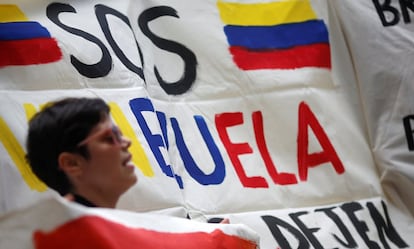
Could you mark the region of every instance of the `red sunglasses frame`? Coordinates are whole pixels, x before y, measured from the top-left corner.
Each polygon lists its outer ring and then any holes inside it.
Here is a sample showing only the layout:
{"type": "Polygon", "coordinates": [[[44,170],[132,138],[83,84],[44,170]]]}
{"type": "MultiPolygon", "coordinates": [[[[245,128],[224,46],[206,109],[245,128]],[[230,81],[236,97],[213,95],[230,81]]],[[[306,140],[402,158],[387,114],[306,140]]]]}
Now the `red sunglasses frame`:
{"type": "Polygon", "coordinates": [[[114,125],[112,125],[112,126],[95,133],[92,134],[86,137],[85,139],[78,143],[77,147],[80,147],[85,145],[91,141],[93,139],[100,136],[105,133],[109,132],[112,137],[114,142],[118,145],[122,143],[122,139],[123,135],[121,131],[118,126],[114,125]]]}

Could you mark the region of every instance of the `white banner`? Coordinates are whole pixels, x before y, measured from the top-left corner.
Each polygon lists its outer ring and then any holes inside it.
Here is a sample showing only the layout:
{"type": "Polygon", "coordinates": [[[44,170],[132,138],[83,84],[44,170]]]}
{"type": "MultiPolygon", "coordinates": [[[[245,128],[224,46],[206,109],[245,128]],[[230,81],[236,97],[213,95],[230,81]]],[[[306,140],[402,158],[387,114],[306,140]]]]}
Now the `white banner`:
{"type": "Polygon", "coordinates": [[[412,220],[406,220],[403,214],[397,211],[394,206],[390,205],[385,201],[378,198],[373,198],[349,202],[304,208],[300,208],[279,210],[263,210],[254,212],[233,214],[223,216],[228,217],[232,223],[239,223],[246,224],[261,235],[260,240],[261,248],[410,248],[413,229],[414,229],[412,220]]]}
{"type": "Polygon", "coordinates": [[[337,34],[339,39],[346,37],[347,44],[356,76],[366,119],[371,147],[381,175],[381,179],[386,191],[390,193],[391,198],[402,207],[407,206],[411,213],[414,208],[414,199],[410,190],[414,185],[414,171],[413,167],[414,157],[413,126],[414,101],[412,97],[414,90],[412,82],[413,74],[409,66],[413,57],[412,52],[414,43],[412,38],[414,29],[410,17],[412,10],[411,3],[398,1],[382,1],[374,0],[366,3],[330,1],[333,10],[333,14],[339,23],[341,32],[337,34]],[[350,14],[354,18],[347,18],[350,14]]]}
{"type": "MultiPolygon", "coordinates": [[[[151,0],[143,2],[98,0],[83,2],[64,1],[56,2],[46,0],[37,2],[0,0],[0,213],[4,214],[56,195],[34,176],[24,158],[27,121],[44,103],[70,96],[97,96],[109,103],[113,120],[132,141],[131,149],[139,181],[120,200],[117,208],[135,211],[160,211],[181,208],[192,218],[227,214],[233,215],[275,210],[268,214],[279,217],[303,207],[313,221],[319,221],[320,212],[310,211],[326,205],[343,208],[344,203],[361,203],[365,216],[373,210],[358,200],[374,198],[389,200],[412,223],[412,215],[407,211],[414,207],[410,191],[413,177],[411,144],[413,131],[410,72],[403,63],[391,63],[401,57],[409,63],[409,53],[400,54],[411,44],[407,12],[398,20],[396,1],[354,3],[317,0],[248,1],[224,0],[163,1],[151,0]]],[[[362,249],[367,241],[358,229],[355,233],[362,237],[354,241],[330,238],[329,230],[321,229],[319,245],[296,221],[292,236],[286,237],[287,242],[276,241],[280,247],[318,248],[359,245],[362,249]]],[[[397,249],[413,243],[401,218],[392,223],[405,243],[396,242],[388,235],[397,249]]],[[[234,222],[252,225],[265,240],[265,248],[275,248],[274,233],[251,224],[242,217],[234,222]]],[[[386,248],[380,232],[371,240],[386,248]]],[[[376,210],[383,210],[379,200],[373,202],[376,210]]],[[[359,226],[352,219],[345,226],[359,226]]]]}

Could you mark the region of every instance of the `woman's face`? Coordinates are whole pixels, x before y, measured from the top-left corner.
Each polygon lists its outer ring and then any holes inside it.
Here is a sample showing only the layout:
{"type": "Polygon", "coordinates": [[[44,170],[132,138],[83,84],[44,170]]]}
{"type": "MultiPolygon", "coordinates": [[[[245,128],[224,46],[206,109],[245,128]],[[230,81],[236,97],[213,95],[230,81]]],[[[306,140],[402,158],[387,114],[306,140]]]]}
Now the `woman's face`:
{"type": "Polygon", "coordinates": [[[95,127],[84,141],[79,144],[86,145],[89,152],[89,158],[83,160],[83,167],[81,177],[83,186],[88,188],[96,193],[106,195],[118,195],[118,197],[136,183],[137,177],[134,172],[135,168],[131,161],[131,154],[127,151],[132,142],[120,133],[119,128],[114,125],[109,117],[107,117],[95,127]]]}

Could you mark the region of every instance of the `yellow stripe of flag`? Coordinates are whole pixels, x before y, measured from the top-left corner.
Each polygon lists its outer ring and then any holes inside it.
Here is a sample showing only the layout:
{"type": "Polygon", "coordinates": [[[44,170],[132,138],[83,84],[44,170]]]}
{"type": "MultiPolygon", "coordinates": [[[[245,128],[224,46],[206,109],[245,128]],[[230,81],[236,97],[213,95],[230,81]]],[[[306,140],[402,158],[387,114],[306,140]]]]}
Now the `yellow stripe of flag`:
{"type": "Polygon", "coordinates": [[[294,23],[317,19],[317,17],[310,4],[309,0],[286,0],[277,2],[257,3],[252,3],[248,4],[225,2],[221,0],[218,0],[217,4],[220,14],[220,16],[223,22],[228,25],[251,26],[257,25],[258,26],[268,26],[289,23],[294,23]]]}
{"type": "Polygon", "coordinates": [[[9,4],[5,5],[0,5],[0,22],[15,22],[28,21],[28,19],[24,13],[20,10],[18,6],[9,4]]]}
{"type": "Polygon", "coordinates": [[[35,176],[25,159],[25,153],[22,147],[17,140],[13,133],[9,128],[4,120],[0,117],[0,140],[9,154],[11,158],[15,164],[23,179],[31,189],[41,192],[45,191],[47,189],[46,185],[35,176]]]}
{"type": "Polygon", "coordinates": [[[133,129],[128,122],[126,118],[119,107],[115,102],[110,102],[109,105],[111,110],[111,114],[116,124],[121,128],[123,133],[132,141],[131,145],[129,149],[133,156],[132,161],[136,167],[140,169],[145,176],[149,177],[153,177],[154,173],[147,157],[144,150],[136,136],[133,129]]]}
{"type": "Polygon", "coordinates": [[[23,106],[25,110],[27,120],[29,121],[36,113],[37,111],[35,106],[33,105],[28,103],[24,103],[23,106]]]}

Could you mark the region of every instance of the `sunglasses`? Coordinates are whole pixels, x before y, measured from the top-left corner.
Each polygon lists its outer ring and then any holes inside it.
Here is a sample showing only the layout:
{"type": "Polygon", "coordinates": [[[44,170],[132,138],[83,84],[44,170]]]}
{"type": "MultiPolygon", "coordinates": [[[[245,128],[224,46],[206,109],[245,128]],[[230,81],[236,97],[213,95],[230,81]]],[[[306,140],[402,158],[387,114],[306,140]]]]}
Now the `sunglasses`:
{"type": "Polygon", "coordinates": [[[115,145],[120,145],[122,142],[123,135],[121,131],[118,126],[112,125],[112,126],[108,128],[92,134],[88,136],[83,140],[79,143],[78,143],[77,147],[80,147],[85,145],[94,139],[101,136],[102,135],[106,134],[111,136],[113,141],[115,145]]]}

